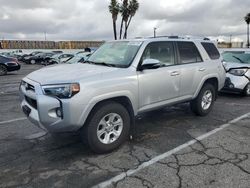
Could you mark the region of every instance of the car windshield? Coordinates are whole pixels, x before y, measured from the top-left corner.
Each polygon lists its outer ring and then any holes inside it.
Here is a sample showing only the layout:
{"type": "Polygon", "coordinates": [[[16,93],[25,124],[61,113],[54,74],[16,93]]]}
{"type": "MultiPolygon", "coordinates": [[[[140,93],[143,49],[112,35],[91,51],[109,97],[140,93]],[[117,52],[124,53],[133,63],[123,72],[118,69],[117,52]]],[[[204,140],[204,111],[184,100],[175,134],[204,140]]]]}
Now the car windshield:
{"type": "Polygon", "coordinates": [[[95,52],[88,58],[87,62],[97,64],[110,66],[119,67],[129,67],[138,51],[142,43],[143,42],[135,41],[130,41],[132,42],[126,41],[120,41],[118,42],[108,42],[104,44],[95,52]]]}
{"type": "Polygon", "coordinates": [[[51,58],[57,59],[63,54],[55,54],[51,56],[53,57],[51,58]]]}
{"type": "Polygon", "coordinates": [[[250,53],[240,53],[228,52],[224,52],[222,55],[225,62],[232,62],[239,63],[250,64],[250,53]]]}

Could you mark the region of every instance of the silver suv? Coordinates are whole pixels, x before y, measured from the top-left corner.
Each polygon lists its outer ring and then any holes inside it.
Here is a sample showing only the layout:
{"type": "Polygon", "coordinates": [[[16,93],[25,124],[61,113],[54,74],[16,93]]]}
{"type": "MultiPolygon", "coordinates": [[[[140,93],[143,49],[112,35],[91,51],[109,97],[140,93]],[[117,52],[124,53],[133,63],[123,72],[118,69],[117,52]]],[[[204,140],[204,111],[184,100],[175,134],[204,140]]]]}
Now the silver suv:
{"type": "Polygon", "coordinates": [[[60,65],[41,69],[34,72],[26,76],[22,81],[20,87],[20,91],[22,100],[21,104],[23,111],[31,122],[52,132],[62,132],[75,131],[79,130],[82,137],[93,151],[98,153],[109,152],[121,145],[128,137],[131,129],[134,125],[134,118],[140,113],[175,104],[185,102],[190,102],[191,108],[194,113],[201,116],[207,115],[211,111],[218,92],[223,86],[225,81],[225,71],[221,61],[219,52],[213,43],[208,40],[199,40],[179,38],[171,38],[165,37],[163,38],[139,39],[107,42],[100,47],[97,51],[93,53],[85,63],[60,65]]]}

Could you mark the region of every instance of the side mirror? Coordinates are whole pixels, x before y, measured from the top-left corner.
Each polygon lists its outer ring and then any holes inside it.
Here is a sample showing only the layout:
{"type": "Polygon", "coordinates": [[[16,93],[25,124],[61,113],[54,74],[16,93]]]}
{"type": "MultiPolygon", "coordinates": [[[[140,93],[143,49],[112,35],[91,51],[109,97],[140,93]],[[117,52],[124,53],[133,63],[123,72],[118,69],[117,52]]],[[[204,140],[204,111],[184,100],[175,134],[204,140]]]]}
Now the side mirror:
{"type": "Polygon", "coordinates": [[[145,59],[142,63],[140,67],[140,71],[144,70],[145,69],[156,69],[160,67],[161,65],[160,61],[156,59],[145,59]]]}

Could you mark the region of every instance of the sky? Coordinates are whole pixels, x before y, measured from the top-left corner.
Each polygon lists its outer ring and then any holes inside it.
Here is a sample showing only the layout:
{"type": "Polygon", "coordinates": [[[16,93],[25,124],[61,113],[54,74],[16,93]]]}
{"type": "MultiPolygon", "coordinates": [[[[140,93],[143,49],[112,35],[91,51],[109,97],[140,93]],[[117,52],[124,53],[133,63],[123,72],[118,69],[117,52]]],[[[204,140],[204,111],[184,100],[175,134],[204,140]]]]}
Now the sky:
{"type": "MultiPolygon", "coordinates": [[[[46,35],[46,40],[113,40],[112,17],[108,10],[109,0],[0,0],[0,39],[44,40],[46,35]]],[[[128,31],[128,38],[143,37],[148,37],[153,35],[153,28],[157,28],[156,33],[163,36],[170,35],[178,35],[205,36],[214,39],[229,41],[230,35],[232,35],[232,41],[246,41],[246,31],[247,27],[243,17],[250,11],[250,0],[137,0],[140,4],[139,10],[133,18],[131,25],[128,31]]],[[[120,24],[120,18],[117,21],[118,31],[120,24]]]]}

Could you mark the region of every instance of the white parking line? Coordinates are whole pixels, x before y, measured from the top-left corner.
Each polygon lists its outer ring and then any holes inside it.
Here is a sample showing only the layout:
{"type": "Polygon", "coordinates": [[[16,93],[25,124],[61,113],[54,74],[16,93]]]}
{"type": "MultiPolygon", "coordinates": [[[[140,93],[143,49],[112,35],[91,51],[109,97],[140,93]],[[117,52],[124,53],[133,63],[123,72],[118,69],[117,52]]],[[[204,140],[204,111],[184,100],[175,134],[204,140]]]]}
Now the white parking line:
{"type": "Polygon", "coordinates": [[[157,156],[148,161],[143,163],[136,168],[122,173],[110,179],[100,183],[94,186],[94,188],[103,188],[108,186],[112,184],[112,183],[116,183],[121,180],[136,173],[141,170],[159,161],[166,158],[175,153],[176,153],[185,148],[196,143],[198,141],[200,141],[216,133],[237,122],[250,116],[250,112],[246,114],[236,118],[233,120],[226,124],[224,124],[217,128],[211,131],[185,143],[171,150],[157,156]]]}
{"type": "Polygon", "coordinates": [[[24,117],[23,118],[19,118],[5,121],[0,122],[0,124],[12,123],[13,122],[25,120],[28,118],[24,117]]]}

